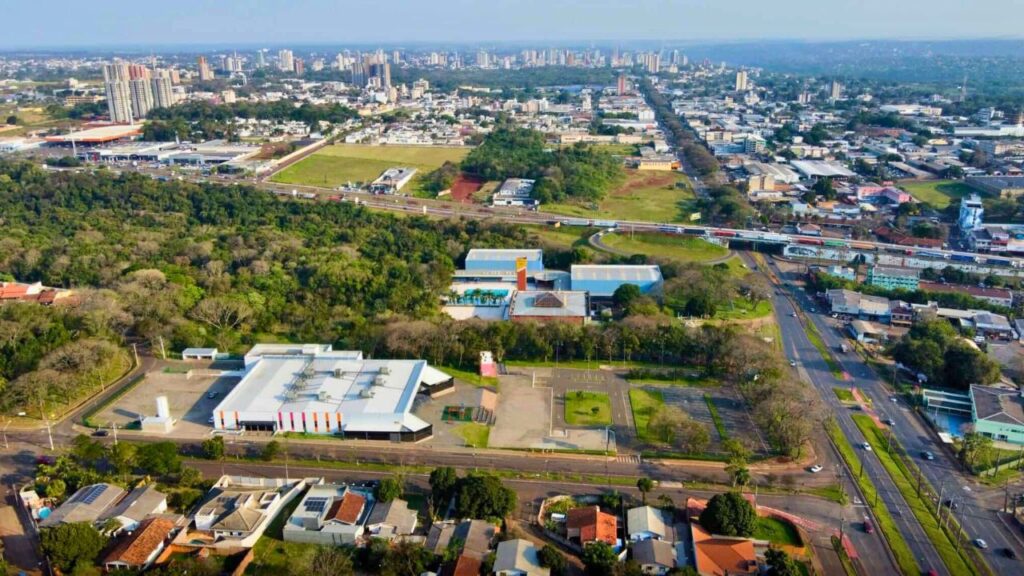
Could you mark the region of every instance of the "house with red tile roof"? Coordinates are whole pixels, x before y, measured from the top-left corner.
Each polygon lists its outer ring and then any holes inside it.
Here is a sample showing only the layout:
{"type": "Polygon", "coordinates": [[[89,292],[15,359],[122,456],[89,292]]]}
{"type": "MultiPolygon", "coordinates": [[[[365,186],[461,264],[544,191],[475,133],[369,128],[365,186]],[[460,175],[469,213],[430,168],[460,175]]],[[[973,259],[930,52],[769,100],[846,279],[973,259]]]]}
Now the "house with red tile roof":
{"type": "Polygon", "coordinates": [[[746,538],[731,537],[712,535],[697,523],[693,521],[690,526],[693,545],[696,570],[702,576],[737,576],[759,574],[760,568],[753,540],[746,538]]]}
{"type": "Polygon", "coordinates": [[[617,543],[617,518],[613,515],[602,512],[597,505],[570,509],[566,515],[567,536],[570,540],[578,542],[582,545],[597,541],[602,541],[614,547],[617,543]]]}
{"type": "Polygon", "coordinates": [[[141,522],[135,530],[122,536],[101,562],[107,571],[118,569],[141,570],[148,568],[157,558],[164,549],[175,526],[171,520],[163,518],[149,518],[141,522]]]}

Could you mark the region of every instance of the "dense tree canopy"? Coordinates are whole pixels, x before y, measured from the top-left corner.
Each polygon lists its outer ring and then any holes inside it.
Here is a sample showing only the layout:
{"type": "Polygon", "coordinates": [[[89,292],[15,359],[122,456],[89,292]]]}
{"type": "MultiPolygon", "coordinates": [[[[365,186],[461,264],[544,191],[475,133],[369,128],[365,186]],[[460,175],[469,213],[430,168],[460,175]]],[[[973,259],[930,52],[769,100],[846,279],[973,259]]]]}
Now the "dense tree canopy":
{"type": "Polygon", "coordinates": [[[542,202],[560,201],[569,198],[598,201],[613,184],[622,180],[624,172],[620,161],[596,147],[579,144],[566,148],[551,148],[545,143],[543,134],[534,130],[506,127],[500,127],[488,135],[482,144],[469,153],[462,163],[462,170],[488,180],[501,180],[507,178],[527,178],[537,180],[533,195],[542,202]]]}
{"type": "Polygon", "coordinates": [[[756,526],[757,515],[752,505],[738,492],[729,492],[721,494],[717,494],[708,501],[707,505],[700,515],[699,519],[701,526],[711,533],[724,536],[731,536],[748,537],[753,534],[756,526]]]}
{"type": "Polygon", "coordinates": [[[899,362],[926,376],[930,385],[961,389],[967,389],[972,384],[987,384],[997,381],[1000,375],[998,364],[958,335],[955,329],[946,320],[936,320],[915,323],[908,333],[895,344],[892,349],[893,357],[899,362]]]}
{"type": "Polygon", "coordinates": [[[176,136],[182,140],[222,138],[236,139],[234,118],[283,121],[298,121],[308,124],[315,132],[319,122],[340,123],[350,119],[358,118],[358,113],[352,109],[338,104],[322,104],[300,103],[284,100],[272,102],[252,102],[244,101],[231,104],[214,104],[203,101],[188,102],[167,108],[159,108],[149,112],[148,121],[142,130],[147,140],[172,141],[176,136]]]}
{"type": "Polygon", "coordinates": [[[78,565],[90,566],[95,560],[106,543],[106,538],[87,522],[60,524],[55,527],[45,529],[40,532],[40,543],[44,552],[52,563],[63,572],[68,573],[78,565]]]}

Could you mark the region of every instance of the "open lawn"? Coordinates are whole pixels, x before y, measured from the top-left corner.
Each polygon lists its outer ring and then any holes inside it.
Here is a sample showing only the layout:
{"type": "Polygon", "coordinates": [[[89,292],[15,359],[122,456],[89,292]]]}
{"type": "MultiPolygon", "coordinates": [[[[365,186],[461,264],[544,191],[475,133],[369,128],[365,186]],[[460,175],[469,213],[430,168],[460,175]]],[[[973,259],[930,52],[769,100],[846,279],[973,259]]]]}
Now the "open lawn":
{"type": "Polygon", "coordinates": [[[291,165],[272,177],[275,182],[316,186],[335,187],[350,183],[367,183],[377,178],[384,170],[394,167],[415,167],[418,172],[401,192],[413,194],[418,191],[422,177],[447,161],[458,162],[470,151],[467,147],[413,146],[338,144],[328,146],[295,164],[291,165]]]}
{"type": "Polygon", "coordinates": [[[447,366],[438,366],[439,369],[453,377],[458,381],[478,387],[488,386],[497,390],[499,383],[498,377],[491,377],[481,376],[477,373],[463,370],[447,366]]]}
{"type": "Polygon", "coordinates": [[[686,208],[696,198],[685,175],[675,172],[663,172],[626,170],[626,178],[620,186],[608,192],[604,198],[596,204],[570,203],[572,202],[547,204],[541,206],[540,211],[577,217],[665,222],[683,222],[693,210],[686,208]]]}
{"type": "Polygon", "coordinates": [[[730,302],[729,307],[720,309],[716,311],[714,318],[718,320],[739,320],[761,318],[771,315],[773,310],[770,301],[766,300],[760,301],[755,304],[745,298],[738,298],[730,302]]]}
{"type": "Polygon", "coordinates": [[[641,254],[676,261],[681,263],[692,262],[704,262],[722,258],[728,255],[727,249],[698,238],[651,233],[634,234],[623,233],[607,234],[602,237],[602,243],[613,249],[632,254],[641,254]]]}
{"type": "Polygon", "coordinates": [[[854,402],[855,400],[853,393],[850,389],[837,387],[833,387],[833,390],[838,399],[843,402],[854,402]]]}
{"type": "Polygon", "coordinates": [[[648,423],[653,413],[659,408],[664,405],[664,398],[660,392],[641,389],[631,389],[629,393],[631,408],[638,438],[644,441],[650,441],[648,430],[648,423]]]}
{"type": "Polygon", "coordinates": [[[791,523],[778,519],[766,517],[758,517],[757,523],[753,537],[757,539],[767,540],[773,544],[778,545],[801,547],[803,543],[796,529],[791,523]]]}
{"type": "Polygon", "coordinates": [[[564,249],[568,250],[574,247],[587,245],[589,236],[596,232],[596,229],[588,227],[563,227],[555,228],[548,226],[526,226],[530,233],[540,241],[541,247],[547,247],[564,249]]]}
{"type": "Polygon", "coordinates": [[[973,191],[970,187],[962,182],[947,180],[934,180],[930,181],[900,181],[899,185],[921,202],[927,203],[936,209],[942,209],[949,205],[951,200],[963,197],[973,191]]]}
{"type": "Polygon", "coordinates": [[[565,394],[565,420],[568,425],[595,426],[611,424],[611,407],[608,395],[604,393],[581,391],[572,391],[565,394]]]}
{"type": "Polygon", "coordinates": [[[459,426],[452,431],[464,439],[467,446],[478,448],[486,448],[488,445],[490,429],[488,426],[479,423],[471,422],[459,426]]]}

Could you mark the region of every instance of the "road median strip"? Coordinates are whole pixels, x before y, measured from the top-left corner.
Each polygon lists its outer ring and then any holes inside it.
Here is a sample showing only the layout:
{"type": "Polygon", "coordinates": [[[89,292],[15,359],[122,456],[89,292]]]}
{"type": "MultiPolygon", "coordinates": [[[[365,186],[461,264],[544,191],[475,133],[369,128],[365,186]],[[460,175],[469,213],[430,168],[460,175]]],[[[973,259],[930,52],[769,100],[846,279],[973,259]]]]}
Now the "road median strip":
{"type": "Polygon", "coordinates": [[[883,431],[869,415],[860,414],[851,416],[854,422],[872,447],[881,464],[886,470],[930,541],[935,547],[942,561],[952,574],[992,574],[986,563],[979,557],[965,540],[958,548],[956,544],[957,534],[960,530],[955,518],[948,518],[953,528],[945,528],[937,516],[935,503],[929,498],[930,491],[920,475],[920,471],[912,472],[909,465],[900,455],[902,449],[895,438],[887,439],[883,431]],[[915,487],[915,482],[922,488],[920,492],[915,487]]]}
{"type": "Polygon", "coordinates": [[[869,478],[865,477],[862,473],[862,463],[849,442],[835,423],[831,422],[826,425],[826,430],[850,471],[851,475],[858,486],[867,506],[871,509],[879,529],[887,542],[899,569],[906,576],[916,576],[920,574],[914,555],[896,525],[884,503],[880,505],[877,501],[877,490],[869,478]]]}

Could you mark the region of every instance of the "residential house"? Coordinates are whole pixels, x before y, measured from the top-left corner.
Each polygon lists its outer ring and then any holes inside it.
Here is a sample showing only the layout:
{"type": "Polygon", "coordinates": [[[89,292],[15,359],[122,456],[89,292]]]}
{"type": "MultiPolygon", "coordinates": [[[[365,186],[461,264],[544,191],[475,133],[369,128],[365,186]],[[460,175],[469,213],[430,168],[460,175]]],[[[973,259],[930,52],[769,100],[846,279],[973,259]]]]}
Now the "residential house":
{"type": "Polygon", "coordinates": [[[618,543],[617,534],[617,518],[613,515],[602,512],[597,505],[569,509],[566,517],[567,537],[583,546],[596,541],[601,541],[615,547],[618,543]]]}
{"type": "Polygon", "coordinates": [[[297,496],[306,486],[305,482],[299,481],[288,482],[282,479],[269,479],[226,476],[219,478],[194,516],[195,527],[199,531],[208,533],[212,540],[208,545],[220,547],[252,547],[266,529],[270,521],[288,501],[297,496]]]}
{"type": "Polygon", "coordinates": [[[144,520],[152,515],[164,513],[167,509],[167,499],[165,494],[157,490],[154,484],[136,487],[112,507],[103,513],[99,519],[103,521],[110,519],[116,519],[120,522],[122,531],[134,531],[144,520]]]}
{"type": "Polygon", "coordinates": [[[54,527],[59,525],[82,522],[97,523],[106,511],[111,508],[124,497],[126,493],[123,489],[115,485],[107,483],[100,483],[87,486],[81,488],[40,522],[40,527],[45,528],[54,527]]]}
{"type": "Polygon", "coordinates": [[[634,507],[627,511],[627,529],[630,541],[638,541],[651,539],[673,541],[675,537],[671,512],[650,506],[634,507]]]}
{"type": "Polygon", "coordinates": [[[522,539],[503,541],[498,545],[493,566],[494,573],[498,576],[549,576],[550,570],[540,565],[537,548],[529,541],[522,539]]]}
{"type": "Polygon", "coordinates": [[[440,576],[480,576],[483,565],[481,559],[463,554],[461,554],[454,561],[445,563],[441,568],[440,572],[440,576]]]}
{"type": "Polygon", "coordinates": [[[378,538],[391,539],[411,535],[415,529],[417,522],[417,512],[408,507],[406,500],[395,499],[388,502],[379,502],[375,505],[366,522],[367,533],[373,537],[378,538]]]}
{"type": "Polygon", "coordinates": [[[647,539],[636,542],[632,548],[633,560],[639,564],[643,573],[655,576],[663,576],[671,570],[676,567],[676,556],[675,545],[666,541],[654,539],[647,539]]]}
{"type": "Polygon", "coordinates": [[[694,521],[690,526],[694,552],[695,567],[700,576],[738,576],[759,574],[760,570],[753,541],[746,538],[716,536],[709,533],[694,521]]]}
{"type": "Polygon", "coordinates": [[[144,570],[152,564],[164,549],[169,538],[175,527],[174,521],[163,518],[148,518],[139,523],[133,531],[129,531],[119,539],[107,555],[103,558],[102,563],[106,570],[144,570]]]}
{"type": "Polygon", "coordinates": [[[363,535],[365,522],[372,506],[372,496],[368,493],[358,492],[345,485],[323,484],[312,486],[284,525],[283,536],[284,541],[329,545],[352,545],[363,535]]]}
{"type": "Polygon", "coordinates": [[[436,554],[441,555],[448,549],[452,542],[457,542],[461,547],[460,553],[480,560],[489,553],[492,543],[498,531],[495,526],[483,520],[466,520],[461,522],[435,522],[431,527],[426,540],[426,548],[436,554]]]}

